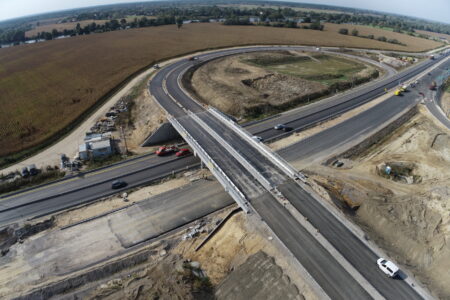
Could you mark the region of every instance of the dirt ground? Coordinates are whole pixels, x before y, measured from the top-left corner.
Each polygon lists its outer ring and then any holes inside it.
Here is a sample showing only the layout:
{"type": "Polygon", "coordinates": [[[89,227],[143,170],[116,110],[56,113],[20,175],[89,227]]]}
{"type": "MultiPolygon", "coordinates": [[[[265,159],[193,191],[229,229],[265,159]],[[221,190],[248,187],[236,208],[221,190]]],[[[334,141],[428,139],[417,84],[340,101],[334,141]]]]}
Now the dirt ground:
{"type": "Polygon", "coordinates": [[[354,219],[380,247],[384,249],[398,262],[406,267],[439,298],[446,298],[450,296],[449,275],[450,263],[450,189],[448,183],[450,179],[450,151],[448,147],[450,140],[450,132],[435,123],[422,106],[418,114],[375,147],[369,149],[360,156],[342,160],[344,166],[338,167],[318,165],[309,169],[315,179],[323,185],[335,197],[352,206],[359,207],[354,213],[354,219]],[[385,171],[386,166],[392,167],[392,173],[387,176],[385,171]]]}
{"type": "Polygon", "coordinates": [[[442,109],[447,116],[450,117],[450,88],[443,94],[441,102],[442,106],[442,109]]]}
{"type": "Polygon", "coordinates": [[[132,124],[126,128],[125,132],[128,150],[134,153],[144,153],[149,151],[149,147],[141,147],[141,145],[147,137],[159,127],[162,123],[166,121],[165,113],[162,109],[150,95],[148,90],[145,85],[143,89],[134,101],[134,105],[131,112],[131,120],[132,124]]]}
{"type": "MultiPolygon", "coordinates": [[[[180,240],[169,250],[159,250],[160,257],[168,256],[158,260],[159,262],[136,273],[131,272],[124,278],[117,278],[99,286],[91,292],[86,299],[121,299],[125,296],[138,294],[145,297],[152,296],[159,294],[162,299],[226,299],[214,296],[217,287],[224,279],[229,278],[227,284],[240,289],[262,288],[260,284],[253,286],[240,286],[242,278],[227,277],[233,274],[234,270],[245,263],[251,257],[264,251],[264,255],[271,257],[276,254],[274,263],[279,266],[285,259],[281,257],[269,239],[257,231],[253,230],[246,216],[241,212],[231,217],[219,231],[199,251],[195,251],[195,247],[205,238],[206,232],[192,239],[180,240]],[[135,281],[133,285],[125,282],[135,281]]],[[[302,284],[303,292],[294,286],[289,287],[290,299],[313,299],[317,298],[302,284]]],[[[292,281],[282,270],[277,280],[284,283],[293,284],[301,280],[297,274],[296,279],[292,281]]],[[[213,216],[213,220],[218,221],[227,216],[233,208],[229,208],[213,216]]],[[[253,280],[261,276],[268,276],[267,273],[252,272],[253,280]]],[[[254,290],[253,294],[257,294],[260,290],[254,290]]],[[[144,299],[139,296],[134,299],[144,299]]],[[[174,242],[165,241],[170,244],[174,242]]],[[[267,264],[266,260],[263,264],[267,264]]]]}
{"type": "MultiPolygon", "coordinates": [[[[224,58],[205,64],[195,71],[191,80],[193,90],[201,101],[214,106],[222,111],[237,117],[258,116],[288,109],[322,96],[328,94],[328,87],[326,83],[319,80],[306,80],[299,76],[289,75],[292,70],[283,69],[283,66],[290,66],[290,60],[300,57],[304,57],[309,61],[315,61],[320,65],[320,61],[307,53],[292,51],[281,51],[268,53],[246,54],[224,58]],[[277,65],[277,70],[272,70],[268,67],[261,67],[248,62],[259,61],[265,62],[270,61],[283,63],[277,65]]],[[[367,70],[372,68],[366,65],[364,69],[354,74],[355,78],[367,76],[367,70]]],[[[305,69],[305,76],[312,76],[309,69],[305,69]]],[[[295,72],[301,72],[300,66],[295,72]]]]}

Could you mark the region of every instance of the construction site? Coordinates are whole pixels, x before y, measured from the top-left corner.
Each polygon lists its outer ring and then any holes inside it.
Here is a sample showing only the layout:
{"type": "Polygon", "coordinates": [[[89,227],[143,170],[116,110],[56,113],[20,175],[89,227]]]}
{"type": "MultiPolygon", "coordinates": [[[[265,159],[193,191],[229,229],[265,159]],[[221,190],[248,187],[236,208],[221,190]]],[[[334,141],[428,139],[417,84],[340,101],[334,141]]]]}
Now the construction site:
{"type": "MultiPolygon", "coordinates": [[[[124,192],[7,228],[0,232],[1,259],[0,264],[0,298],[28,299],[55,298],[72,299],[322,299],[316,287],[289,251],[258,216],[245,214],[222,189],[219,183],[207,169],[198,167],[165,177],[144,187],[132,188],[124,192]]],[[[366,239],[379,247],[403,267],[407,268],[437,298],[449,297],[449,249],[450,170],[449,129],[434,119],[423,104],[417,104],[386,130],[367,135],[363,141],[344,151],[337,150],[313,160],[289,160],[290,164],[310,178],[311,188],[329,204],[337,208],[348,221],[363,230],[366,239]]],[[[367,62],[330,53],[323,54],[301,51],[280,51],[272,53],[256,53],[225,57],[198,66],[184,77],[186,88],[201,101],[237,118],[241,122],[254,121],[297,107],[302,107],[385,76],[385,70],[367,62]]],[[[134,90],[128,119],[121,120],[129,151],[136,153],[153,152],[156,148],[141,147],[144,140],[166,120],[165,114],[146,87],[146,81],[140,81],[134,90]]],[[[386,95],[348,112],[267,144],[272,150],[279,151],[347,120],[383,102],[392,100],[386,95]]],[[[443,105],[448,102],[448,93],[443,96],[443,105]]],[[[375,58],[365,52],[364,58],[375,58]]],[[[386,54],[379,58],[386,61],[386,54]]]]}

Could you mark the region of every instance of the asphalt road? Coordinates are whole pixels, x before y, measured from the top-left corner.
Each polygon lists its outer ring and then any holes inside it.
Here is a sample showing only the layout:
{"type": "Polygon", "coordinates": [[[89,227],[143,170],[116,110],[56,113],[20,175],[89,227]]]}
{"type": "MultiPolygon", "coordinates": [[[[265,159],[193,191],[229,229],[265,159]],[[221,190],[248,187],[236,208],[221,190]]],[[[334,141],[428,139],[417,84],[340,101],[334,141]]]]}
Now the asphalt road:
{"type": "MultiPolygon", "coordinates": [[[[143,170],[150,166],[165,161],[160,158],[149,158],[149,160],[143,159],[131,164],[127,163],[107,168],[93,175],[89,175],[89,180],[76,180],[70,179],[57,184],[52,184],[21,194],[9,197],[0,196],[0,226],[20,220],[66,208],[83,203],[89,200],[94,200],[113,193],[108,184],[99,185],[92,187],[90,183],[112,180],[118,176],[123,177],[132,187],[152,180],[145,171],[134,173],[138,170],[143,170]],[[14,206],[19,206],[14,218],[12,211],[8,213],[8,218],[1,211],[14,206]],[[57,206],[47,205],[41,200],[49,199],[61,199],[57,206]],[[24,209],[22,205],[28,202],[38,207],[24,209]],[[135,174],[136,181],[132,182],[128,177],[130,173],[135,174]],[[136,174],[142,174],[137,178],[136,174]]],[[[330,100],[321,101],[300,109],[294,110],[247,127],[250,132],[268,138],[279,136],[281,132],[271,129],[275,124],[285,123],[298,129],[321,121],[328,114],[319,111],[338,105],[345,109],[356,106],[367,100],[350,101],[351,97],[362,92],[357,91],[335,97],[330,100]]],[[[159,71],[149,87],[152,94],[158,98],[165,97],[167,93],[163,87],[163,80],[171,74],[171,80],[177,88],[177,78],[172,71],[177,68],[185,70],[194,63],[183,59],[181,62],[171,65],[159,71]]],[[[274,49],[270,47],[252,48],[223,50],[202,56],[200,60],[213,59],[225,55],[230,55],[244,51],[257,51],[274,49]]],[[[173,101],[167,101],[162,104],[166,110],[174,112],[174,116],[182,116],[186,112],[173,101]]],[[[176,170],[184,161],[184,167],[193,163],[183,159],[178,166],[159,166],[156,173],[163,174],[168,170],[176,170]]],[[[182,103],[193,111],[200,111],[202,108],[188,99],[182,103]]],[[[409,72],[418,73],[424,66],[420,65],[409,70],[409,72]]],[[[302,49],[314,51],[312,47],[296,47],[302,49]]],[[[177,95],[181,90],[171,91],[177,95]]],[[[279,47],[275,49],[286,49],[286,47],[279,47]]],[[[369,84],[366,88],[370,88],[373,84],[369,84]]],[[[426,62],[426,66],[433,62],[426,62]]],[[[397,81],[394,77],[391,81],[397,81]]],[[[361,95],[357,97],[365,97],[361,95]]]]}
{"type": "Polygon", "coordinates": [[[425,77],[420,82],[415,88],[409,88],[409,91],[400,96],[393,96],[377,105],[329,129],[324,130],[306,139],[280,150],[279,154],[288,161],[301,161],[307,164],[313,161],[317,158],[321,158],[325,155],[332,153],[332,149],[337,149],[355,142],[362,141],[368,134],[404,110],[423,100],[432,113],[435,112],[437,117],[443,122],[450,123],[438,110],[437,104],[431,102],[432,96],[428,88],[432,81],[446,72],[445,68],[450,67],[450,61],[448,61],[425,77]],[[420,94],[424,94],[425,98],[420,94]]]}
{"type": "MultiPolygon", "coordinates": [[[[179,80],[189,63],[180,63],[178,67],[172,69],[171,73],[164,75],[163,88],[167,93],[157,100],[163,107],[167,107],[170,114],[178,114],[177,119],[193,137],[213,158],[217,159],[217,163],[246,196],[257,212],[313,277],[332,299],[345,299],[351,298],[363,299],[369,297],[364,290],[346,270],[333,259],[327,251],[321,251],[321,247],[318,243],[299,232],[292,233],[296,230],[305,230],[290,214],[287,210],[281,207],[273,196],[268,193],[256,197],[249,192],[247,186],[258,186],[257,179],[250,174],[224,146],[222,139],[239,152],[243,156],[266,178],[273,181],[273,165],[262,157],[239,136],[216,120],[182,90],[179,80]],[[186,111],[195,112],[208,127],[194,120],[186,111]],[[178,107],[172,112],[166,102],[176,102],[178,107]],[[303,252],[305,248],[305,242],[312,251],[309,255],[303,252]],[[301,241],[292,238],[295,236],[303,236],[301,241]],[[306,254],[310,261],[305,261],[306,254]],[[331,282],[340,283],[332,286],[331,282]],[[333,262],[337,268],[333,270],[333,262]],[[218,135],[211,134],[214,130],[218,135]],[[237,173],[240,167],[242,173],[237,173]],[[183,112],[178,109],[182,108],[183,112]]],[[[305,192],[295,183],[287,178],[286,183],[277,186],[282,193],[320,231],[324,230],[324,236],[331,239],[333,245],[347,260],[358,271],[387,299],[421,299],[418,293],[403,280],[386,280],[385,276],[374,267],[378,256],[374,253],[328,211],[319,205],[312,196],[305,192]]],[[[369,100],[384,92],[384,89],[399,84],[395,82],[381,83],[375,89],[356,97],[358,101],[348,100],[321,110],[331,115],[340,113],[346,109],[369,100]]],[[[378,120],[387,116],[382,112],[390,107],[380,105],[381,109],[372,111],[373,116],[364,121],[370,126],[366,129],[359,119],[348,123],[351,127],[358,126],[367,130],[371,130],[378,120]]],[[[385,102],[390,104],[393,115],[395,115],[395,108],[399,109],[397,113],[412,103],[417,96],[410,94],[403,97],[398,97],[401,105],[392,101],[385,102]]],[[[341,128],[337,128],[335,134],[338,138],[346,135],[346,131],[341,128]]],[[[435,62],[427,61],[415,70],[422,70],[435,62]]],[[[399,77],[404,80],[405,76],[412,76],[417,74],[411,71],[407,75],[403,74],[399,77]]],[[[318,144],[314,152],[323,147],[319,139],[318,144]]]]}
{"type": "MultiPolygon", "coordinates": [[[[182,93],[182,91],[176,88],[179,85],[177,83],[174,87],[173,83],[178,79],[178,76],[174,77],[169,80],[169,76],[174,76],[175,72],[171,73],[172,70],[182,70],[186,68],[191,62],[181,61],[186,65],[178,64],[180,65],[175,64],[166,69],[160,70],[162,71],[158,73],[162,76],[156,76],[152,83],[150,88],[154,96],[158,98],[159,97],[165,98],[165,99],[170,101],[161,102],[164,108],[171,112],[178,117],[185,115],[185,112],[182,107],[188,108],[194,111],[200,111],[201,107],[196,104],[188,98],[179,97],[182,93]],[[167,94],[163,87],[166,77],[168,82],[167,89],[169,93],[180,103],[178,104],[167,96],[167,94]]],[[[13,206],[20,202],[15,202],[16,197],[5,200],[0,202],[6,207],[0,210],[1,222],[6,223],[10,220],[16,219],[18,215],[36,215],[40,212],[47,213],[52,210],[57,210],[62,208],[69,203],[73,204],[73,201],[89,201],[90,197],[96,197],[96,198],[104,196],[103,193],[108,189],[108,193],[112,193],[109,186],[109,181],[108,184],[104,183],[99,184],[92,187],[101,187],[101,190],[90,190],[89,191],[90,187],[86,189],[82,189],[73,193],[74,198],[67,197],[68,194],[63,197],[67,202],[63,203],[59,201],[53,201],[59,196],[50,196],[50,200],[46,201],[39,201],[38,208],[33,208],[37,205],[27,205],[21,206],[19,214],[18,214],[16,209],[10,209],[11,205],[8,205],[8,202],[2,202],[7,200],[13,206]],[[24,208],[31,210],[27,212],[24,208]],[[81,196],[80,191],[84,192],[81,196]]],[[[274,231],[278,230],[277,234],[283,242],[288,244],[292,244],[292,250],[290,246],[292,252],[300,251],[302,247],[300,242],[295,240],[295,236],[299,232],[287,232],[289,226],[296,228],[301,228],[300,224],[299,224],[294,220],[290,220],[285,211],[271,207],[278,202],[271,200],[260,201],[265,199],[265,196],[254,198],[255,203],[253,204],[259,207],[258,211],[263,216],[274,231]],[[300,248],[294,251],[293,249],[296,249],[295,244],[300,248]],[[283,224],[281,224],[280,220],[283,220],[283,224]],[[283,228],[278,228],[281,226],[283,228]]],[[[337,298],[348,299],[348,295],[343,291],[346,289],[351,289],[355,292],[358,297],[362,299],[367,297],[360,292],[361,287],[352,280],[350,280],[350,276],[342,276],[341,279],[340,284],[329,289],[327,292],[331,294],[337,298]]],[[[152,177],[147,174],[139,176],[134,177],[132,176],[139,173],[135,173],[126,180],[134,185],[142,184],[143,183],[138,181],[143,179],[144,176],[147,183],[152,177]]],[[[365,100],[370,99],[370,97],[376,97],[367,92],[365,95],[361,95],[357,97],[361,97],[360,102],[357,102],[349,104],[345,104],[346,109],[362,104],[364,100],[361,100],[362,98],[367,97],[365,100]]],[[[405,295],[409,297],[404,299],[412,299],[411,297],[415,296],[415,293],[409,294],[410,290],[405,293],[401,292],[401,288],[396,294],[394,290],[397,288],[393,288],[393,291],[396,298],[403,299],[401,298],[405,295]]],[[[322,252],[321,260],[319,257],[315,263],[316,264],[320,264],[325,271],[328,263],[327,263],[325,258],[327,254],[322,252]]],[[[362,268],[373,268],[373,264],[372,257],[367,254],[362,254],[366,261],[366,265],[362,268]]],[[[45,198],[46,197],[55,192],[45,190],[47,191],[37,191],[37,193],[33,193],[33,196],[36,195],[36,199],[41,199],[38,194],[42,192],[45,198]]],[[[385,288],[386,290],[390,290],[393,286],[392,281],[382,280],[381,283],[388,286],[382,286],[381,289],[385,288]]],[[[421,65],[416,67],[415,70],[416,74],[419,72],[433,62],[426,62],[421,65]]],[[[261,187],[259,187],[257,183],[252,183],[256,192],[257,192],[259,196],[263,195],[261,187]]],[[[158,168],[149,168],[154,171],[158,169],[157,172],[153,173],[153,176],[160,176],[163,172],[158,168]],[[154,174],[157,173],[158,175],[154,174]]],[[[282,115],[279,120],[270,119],[278,124],[279,123],[286,123],[282,115]]],[[[316,217],[318,223],[322,223],[328,221],[322,217],[316,217]]],[[[297,252],[293,254],[300,259],[304,256],[304,253],[297,252]]],[[[330,276],[334,276],[325,273],[327,272],[321,272],[324,273],[316,276],[324,276],[329,279],[332,280],[330,276]]],[[[229,162],[224,155],[222,165],[222,166],[226,166],[229,162]]],[[[340,271],[336,269],[336,272],[340,272],[345,275],[345,271],[339,265],[340,271]]],[[[238,172],[239,166],[235,165],[231,168],[234,168],[234,173],[238,172]]],[[[309,267],[308,271],[313,272],[317,267],[317,265],[313,267],[309,267]]],[[[312,253],[321,253],[319,248],[315,247],[311,249],[317,250],[312,253]]],[[[337,114],[342,113],[342,111],[339,112],[335,105],[330,105],[335,108],[337,114]]],[[[395,81],[389,84],[395,85],[397,84],[396,79],[392,79],[395,81]]],[[[25,195],[18,195],[17,197],[25,197],[25,199],[29,196],[25,195]]],[[[183,166],[183,160],[175,160],[181,164],[183,166]]],[[[80,187],[84,187],[87,183],[86,182],[79,185],[80,187]]],[[[109,172],[107,169],[101,173],[104,174],[109,172]]],[[[316,121],[321,118],[316,118],[310,122],[316,121]]],[[[329,107],[322,107],[324,110],[329,109],[329,107]]],[[[247,173],[243,176],[250,178],[247,173]]],[[[344,101],[341,103],[349,103],[349,101],[344,101]]],[[[363,275],[366,276],[378,276],[376,275],[363,275]]],[[[380,87],[383,91],[384,89],[383,85],[380,87]]],[[[307,202],[311,202],[311,199],[307,199],[307,202]]],[[[353,265],[359,262],[351,262],[353,265]]],[[[343,225],[335,224],[338,227],[343,225]]],[[[328,285],[324,281],[324,286],[328,285]]],[[[60,189],[58,186],[58,188],[52,187],[55,189],[60,189]]],[[[344,243],[344,241],[342,240],[339,242],[344,243]]],[[[406,76],[414,76],[410,74],[406,76]]],[[[246,183],[242,185],[248,186],[246,183]]],[[[228,50],[227,54],[231,53],[228,50]]],[[[192,158],[193,162],[196,160],[192,158]]],[[[280,134],[277,131],[276,134],[280,134]]],[[[312,199],[312,202],[316,201],[312,199]]],[[[314,259],[308,256],[310,259],[314,259]]],[[[238,146],[239,148],[243,145],[238,146]]],[[[25,201],[23,200],[17,200],[20,201],[25,201]]],[[[376,288],[379,290],[379,287],[376,288]]],[[[321,280],[325,280],[318,278],[321,280]]]]}
{"type": "Polygon", "coordinates": [[[192,156],[180,158],[170,157],[159,157],[151,155],[144,158],[121,164],[82,176],[59,182],[44,187],[40,189],[33,189],[27,192],[0,200],[0,227],[21,220],[47,214],[85,203],[126,190],[130,188],[136,187],[169,175],[180,170],[185,170],[191,166],[198,166],[199,160],[192,156]],[[129,184],[122,189],[114,190],[111,187],[111,182],[117,178],[120,178],[129,184]]]}

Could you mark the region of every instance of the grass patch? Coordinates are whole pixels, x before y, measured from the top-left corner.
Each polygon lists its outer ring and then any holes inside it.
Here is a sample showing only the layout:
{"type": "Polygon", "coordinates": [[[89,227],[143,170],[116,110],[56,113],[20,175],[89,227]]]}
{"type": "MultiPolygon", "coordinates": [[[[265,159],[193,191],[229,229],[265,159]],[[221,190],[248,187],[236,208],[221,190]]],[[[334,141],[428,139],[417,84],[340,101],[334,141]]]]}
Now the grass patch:
{"type": "Polygon", "coordinates": [[[300,77],[306,80],[316,81],[329,86],[337,82],[346,81],[351,81],[353,76],[367,67],[360,63],[327,55],[317,55],[313,56],[299,56],[301,57],[291,56],[276,57],[271,60],[269,56],[248,60],[249,63],[283,74],[300,77]]]}
{"type": "Polygon", "coordinates": [[[124,159],[121,154],[117,154],[104,158],[99,158],[93,159],[87,162],[86,165],[86,170],[91,170],[96,169],[102,167],[108,166],[115,163],[122,161],[124,159]]]}
{"type": "Polygon", "coordinates": [[[58,169],[49,169],[38,174],[34,176],[31,176],[27,178],[19,178],[11,182],[7,182],[0,184],[0,194],[8,193],[12,192],[26,188],[49,182],[56,180],[65,176],[65,172],[63,172],[58,169]]]}

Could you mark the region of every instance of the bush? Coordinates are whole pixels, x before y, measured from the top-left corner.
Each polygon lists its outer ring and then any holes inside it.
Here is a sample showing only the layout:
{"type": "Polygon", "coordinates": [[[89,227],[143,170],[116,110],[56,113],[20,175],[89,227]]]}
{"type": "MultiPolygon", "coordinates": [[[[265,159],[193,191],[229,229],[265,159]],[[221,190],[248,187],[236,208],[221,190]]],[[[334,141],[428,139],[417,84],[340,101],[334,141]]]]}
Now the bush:
{"type": "Polygon", "coordinates": [[[383,42],[385,42],[387,41],[387,38],[384,36],[381,36],[376,39],[383,42]]]}
{"type": "Polygon", "coordinates": [[[372,35],[368,35],[367,38],[372,39],[376,38],[373,36],[375,35],[370,34],[372,35]]]}
{"type": "Polygon", "coordinates": [[[354,29],[352,31],[352,35],[354,36],[358,36],[359,34],[358,30],[354,29]]]}
{"type": "Polygon", "coordinates": [[[388,43],[397,44],[402,44],[396,39],[388,39],[387,41],[388,43]]]}
{"type": "Polygon", "coordinates": [[[339,33],[344,35],[348,35],[348,31],[349,33],[348,29],[344,28],[340,28],[342,29],[339,29],[339,33]]]}

